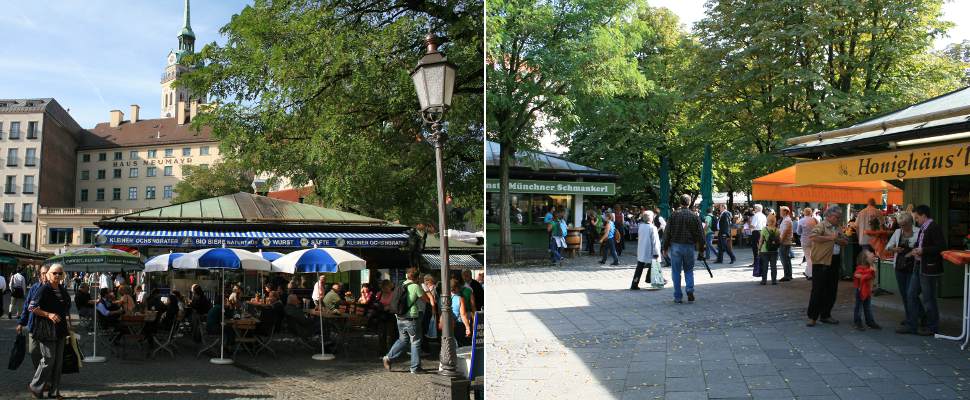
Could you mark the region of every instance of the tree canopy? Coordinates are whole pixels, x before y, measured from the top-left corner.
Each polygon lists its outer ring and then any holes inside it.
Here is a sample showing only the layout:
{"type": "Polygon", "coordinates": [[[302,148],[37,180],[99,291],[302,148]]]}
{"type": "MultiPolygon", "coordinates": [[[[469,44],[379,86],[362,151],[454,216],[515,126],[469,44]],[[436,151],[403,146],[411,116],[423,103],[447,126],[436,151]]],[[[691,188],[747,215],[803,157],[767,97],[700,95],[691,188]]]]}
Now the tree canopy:
{"type": "Polygon", "coordinates": [[[240,192],[253,192],[252,185],[254,174],[239,163],[231,160],[224,160],[211,166],[199,166],[186,165],[182,167],[183,179],[174,186],[175,196],[172,203],[180,203],[193,201],[240,192]]]}
{"type": "Polygon", "coordinates": [[[211,103],[192,123],[211,126],[225,158],[235,160],[256,172],[287,177],[296,186],[312,184],[317,198],[329,207],[346,209],[380,218],[411,223],[436,221],[434,150],[421,137],[426,128],[419,115],[419,105],[409,74],[424,53],[424,36],[430,31],[441,37],[441,49],[458,67],[453,107],[445,116],[444,128],[451,139],[444,145],[447,189],[458,206],[481,207],[483,66],[481,4],[471,0],[422,1],[258,0],[233,17],[220,31],[227,38],[226,45],[209,44],[187,61],[201,66],[179,78],[179,84],[206,95],[211,103]]]}

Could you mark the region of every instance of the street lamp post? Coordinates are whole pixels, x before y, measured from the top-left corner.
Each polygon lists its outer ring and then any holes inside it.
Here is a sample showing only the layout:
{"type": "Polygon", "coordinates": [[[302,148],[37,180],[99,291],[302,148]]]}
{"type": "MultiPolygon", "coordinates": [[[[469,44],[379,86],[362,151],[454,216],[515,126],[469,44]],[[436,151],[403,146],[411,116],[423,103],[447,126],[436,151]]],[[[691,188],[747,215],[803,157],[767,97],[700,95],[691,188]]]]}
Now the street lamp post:
{"type": "Polygon", "coordinates": [[[448,61],[446,57],[437,48],[438,44],[435,36],[430,33],[426,36],[427,52],[419,61],[411,76],[420,102],[422,119],[430,125],[430,132],[425,133],[425,138],[435,149],[437,185],[437,198],[438,204],[441,270],[440,317],[442,324],[440,359],[440,375],[457,376],[456,365],[456,345],[453,331],[449,290],[449,269],[447,224],[443,159],[443,146],[448,137],[440,128],[443,115],[451,105],[456,71],[456,66],[448,61]]]}

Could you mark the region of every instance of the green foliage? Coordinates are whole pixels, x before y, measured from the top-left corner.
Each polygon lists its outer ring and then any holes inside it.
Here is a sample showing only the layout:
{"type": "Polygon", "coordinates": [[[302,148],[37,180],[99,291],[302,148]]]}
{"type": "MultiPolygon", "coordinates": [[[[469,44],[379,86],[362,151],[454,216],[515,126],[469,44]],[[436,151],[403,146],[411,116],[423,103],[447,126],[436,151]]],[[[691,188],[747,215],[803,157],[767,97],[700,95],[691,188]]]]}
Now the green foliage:
{"type": "Polygon", "coordinates": [[[254,175],[242,165],[236,162],[225,160],[211,166],[193,166],[189,165],[183,166],[183,179],[174,187],[175,195],[172,203],[182,203],[241,192],[253,192],[252,183],[254,175]]]}
{"type": "Polygon", "coordinates": [[[541,134],[562,121],[576,120],[577,101],[586,96],[612,96],[627,93],[646,93],[651,85],[638,71],[633,53],[645,32],[632,13],[641,5],[634,0],[495,0],[485,2],[488,20],[487,63],[488,71],[487,136],[501,145],[499,177],[504,184],[500,191],[500,263],[511,262],[511,244],[508,187],[508,164],[517,149],[536,149],[541,134]]]}
{"type": "Polygon", "coordinates": [[[434,150],[421,138],[426,129],[418,113],[419,105],[409,74],[424,53],[424,37],[429,30],[443,37],[441,49],[458,67],[453,108],[445,116],[444,129],[451,139],[445,145],[445,182],[457,206],[481,207],[482,142],[482,12],[480,3],[472,0],[418,1],[258,0],[238,14],[220,31],[228,38],[224,47],[211,42],[189,60],[203,66],[179,79],[179,83],[197,93],[206,93],[213,106],[205,109],[192,123],[212,126],[225,157],[234,159],[256,171],[289,178],[294,186],[313,184],[316,199],[331,207],[409,224],[437,221],[434,150]]]}

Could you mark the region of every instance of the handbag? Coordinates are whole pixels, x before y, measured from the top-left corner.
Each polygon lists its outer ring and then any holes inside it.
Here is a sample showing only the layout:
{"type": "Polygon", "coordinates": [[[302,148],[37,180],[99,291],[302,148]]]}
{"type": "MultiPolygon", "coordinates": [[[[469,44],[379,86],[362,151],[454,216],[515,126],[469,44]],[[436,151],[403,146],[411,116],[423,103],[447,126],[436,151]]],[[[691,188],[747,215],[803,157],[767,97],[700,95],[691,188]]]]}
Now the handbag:
{"type": "Polygon", "coordinates": [[[72,332],[66,337],[65,350],[63,353],[62,369],[61,373],[66,374],[79,373],[82,365],[82,355],[78,346],[76,337],[72,332]]]}
{"type": "Polygon", "coordinates": [[[45,341],[53,341],[57,339],[55,324],[50,319],[44,318],[40,318],[35,316],[32,323],[32,331],[33,339],[44,342],[45,341]]]}
{"type": "Polygon", "coordinates": [[[650,269],[651,281],[651,286],[655,288],[663,288],[667,282],[663,276],[661,265],[659,261],[655,259],[651,261],[650,269]]]}
{"type": "Polygon", "coordinates": [[[7,369],[14,370],[19,368],[25,358],[26,350],[26,335],[22,334],[16,334],[16,337],[12,347],[7,369]]]}

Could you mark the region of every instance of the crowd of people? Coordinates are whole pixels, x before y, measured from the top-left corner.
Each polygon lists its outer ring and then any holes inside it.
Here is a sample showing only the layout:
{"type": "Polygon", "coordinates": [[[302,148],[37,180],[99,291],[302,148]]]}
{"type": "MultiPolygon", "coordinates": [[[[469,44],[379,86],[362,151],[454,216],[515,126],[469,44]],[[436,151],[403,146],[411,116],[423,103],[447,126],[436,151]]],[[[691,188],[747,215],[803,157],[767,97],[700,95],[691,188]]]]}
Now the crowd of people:
{"type": "MultiPolygon", "coordinates": [[[[359,315],[371,330],[379,332],[382,346],[390,349],[384,359],[386,368],[409,347],[412,356],[411,373],[420,372],[419,357],[430,350],[424,338],[438,338],[443,327],[438,317],[440,285],[433,274],[426,274],[419,284],[417,268],[408,268],[407,279],[399,284],[380,277],[379,272],[373,271],[370,282],[361,286],[359,297],[350,292],[347,284],[335,283],[328,285],[326,275],[320,275],[307,299],[301,298],[299,289],[308,285],[303,275],[266,283],[260,292],[249,298],[244,297],[240,284],[229,282],[228,296],[212,301],[199,284],[192,285],[186,298],[176,289],[164,294],[157,287],[147,291],[143,284],[135,285],[135,273],[117,273],[67,274],[60,264],[19,270],[8,278],[0,276],[0,294],[9,288],[12,301],[6,310],[10,319],[17,318],[16,333],[26,335],[28,352],[36,370],[27,390],[35,397],[60,398],[61,363],[65,360],[65,340],[72,329],[72,307],[81,321],[97,318],[102,332],[110,334],[113,345],[131,331],[125,329],[122,318],[137,315],[152,316],[145,320],[139,336],[148,353],[157,345],[156,334],[167,332],[182,321],[194,341],[201,341],[203,335],[220,335],[221,317],[225,315],[229,319],[247,315],[258,319],[255,335],[267,335],[284,324],[298,336],[309,338],[321,334],[321,315],[352,312],[359,315]],[[407,307],[395,308],[391,301],[397,287],[403,288],[407,307]],[[306,304],[311,301],[315,306],[307,313],[306,304]],[[73,301],[68,288],[73,288],[73,301]]],[[[471,344],[473,315],[484,308],[484,271],[474,278],[470,269],[455,272],[449,283],[453,336],[459,346],[471,344]]],[[[225,330],[224,342],[231,347],[234,339],[233,330],[225,330]]]]}
{"type": "MultiPolygon", "coordinates": [[[[899,334],[933,335],[939,330],[939,313],[936,301],[936,292],[942,269],[942,252],[946,247],[941,226],[932,220],[930,208],[924,204],[904,210],[897,206],[887,210],[880,209],[873,198],[846,221],[839,206],[793,210],[786,206],[768,209],[759,204],[731,211],[724,203],[704,212],[694,207],[690,195],[679,196],[677,206],[666,221],[655,208],[614,206],[588,210],[582,223],[584,249],[590,256],[600,255],[600,263],[604,265],[609,255],[616,266],[627,241],[637,241],[637,263],[630,289],[638,290],[643,271],[647,271],[644,281],[650,283],[658,265],[669,266],[674,289],[673,298],[676,303],[695,301],[693,272],[695,261],[715,258],[714,263],[735,263],[734,242],[746,243],[752,251],[752,275],[760,279],[760,285],[774,284],[794,280],[792,267],[795,246],[803,249],[804,276],[812,285],[807,311],[808,325],[840,323],[831,316],[841,278],[852,278],[855,298],[854,327],[859,330],[881,329],[872,312],[871,299],[874,292],[879,258],[892,261],[906,316],[896,329],[899,334]],[[842,258],[851,242],[859,248],[854,271],[847,275],[843,273],[842,258]]],[[[565,219],[554,207],[549,210],[547,222],[554,263],[562,257],[553,251],[560,247],[560,237],[565,235],[565,219]]]]}

